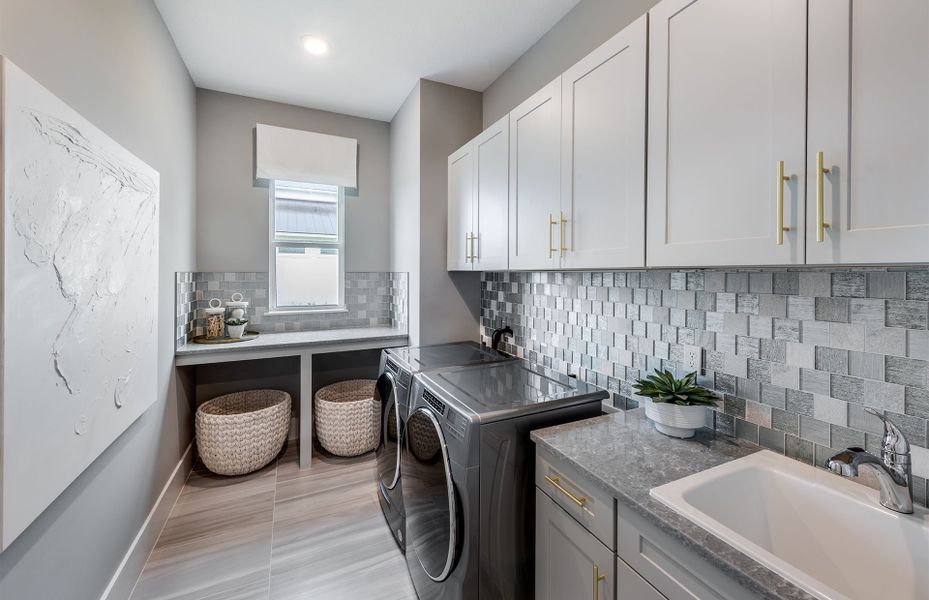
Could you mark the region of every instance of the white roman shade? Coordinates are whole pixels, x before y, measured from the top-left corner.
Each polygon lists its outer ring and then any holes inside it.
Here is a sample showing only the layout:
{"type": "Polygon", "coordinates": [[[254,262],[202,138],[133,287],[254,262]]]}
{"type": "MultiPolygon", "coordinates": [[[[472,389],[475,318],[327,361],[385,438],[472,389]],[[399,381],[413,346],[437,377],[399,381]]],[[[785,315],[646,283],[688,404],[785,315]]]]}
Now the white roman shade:
{"type": "Polygon", "coordinates": [[[256,124],[256,179],[262,182],[275,180],[336,185],[346,188],[357,188],[357,139],[348,138],[262,124],[256,124]]]}

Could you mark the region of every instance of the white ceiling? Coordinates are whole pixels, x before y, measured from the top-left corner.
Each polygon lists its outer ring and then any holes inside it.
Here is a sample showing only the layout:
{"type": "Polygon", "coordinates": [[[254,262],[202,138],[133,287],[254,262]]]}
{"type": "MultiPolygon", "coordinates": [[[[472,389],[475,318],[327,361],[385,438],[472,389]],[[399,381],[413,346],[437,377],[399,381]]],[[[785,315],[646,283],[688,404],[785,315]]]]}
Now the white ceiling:
{"type": "Polygon", "coordinates": [[[390,120],[420,77],[479,91],[483,90],[576,4],[579,0],[155,0],[196,85],[200,87],[381,120],[390,120]],[[308,34],[327,40],[330,50],[326,56],[312,56],[302,48],[301,37],[308,34]]]}

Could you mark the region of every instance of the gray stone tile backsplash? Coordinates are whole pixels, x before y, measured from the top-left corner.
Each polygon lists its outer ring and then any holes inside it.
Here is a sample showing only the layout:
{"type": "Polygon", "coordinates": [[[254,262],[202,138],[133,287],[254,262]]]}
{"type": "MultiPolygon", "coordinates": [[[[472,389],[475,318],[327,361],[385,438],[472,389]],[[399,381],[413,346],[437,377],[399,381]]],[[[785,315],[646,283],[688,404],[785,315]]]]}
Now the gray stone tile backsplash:
{"type": "Polygon", "coordinates": [[[631,383],[653,369],[668,368],[682,375],[681,345],[698,345],[704,349],[704,368],[698,381],[724,396],[717,410],[708,413],[708,425],[719,431],[741,437],[804,462],[817,464],[833,450],[855,445],[877,451],[882,430],[877,419],[864,411],[865,406],[882,410],[902,428],[913,446],[915,500],[926,505],[929,459],[929,267],[905,269],[805,269],[596,272],[489,272],[482,274],[481,335],[487,344],[494,328],[509,324],[516,335],[506,341],[505,350],[609,389],[622,409],[637,406],[631,383]]]}
{"type": "Polygon", "coordinates": [[[240,292],[250,304],[248,309],[249,329],[264,332],[304,331],[354,327],[387,326],[407,327],[407,274],[395,272],[346,272],[345,277],[345,311],[296,314],[269,314],[268,277],[267,272],[178,272],[176,278],[176,338],[178,347],[194,337],[205,333],[205,308],[213,297],[228,301],[233,293],[240,292]]]}

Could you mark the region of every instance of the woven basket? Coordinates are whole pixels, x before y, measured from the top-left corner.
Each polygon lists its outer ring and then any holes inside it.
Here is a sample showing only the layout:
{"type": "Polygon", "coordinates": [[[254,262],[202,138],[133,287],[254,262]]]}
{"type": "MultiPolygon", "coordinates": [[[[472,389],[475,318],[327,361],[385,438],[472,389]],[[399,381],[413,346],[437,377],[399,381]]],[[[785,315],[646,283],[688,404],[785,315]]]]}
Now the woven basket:
{"type": "Polygon", "coordinates": [[[375,380],[348,380],[321,388],[315,395],[314,414],[316,434],[320,444],[323,448],[334,455],[347,457],[356,456],[374,450],[380,442],[380,433],[381,405],[375,398],[375,380]]]}
{"type": "Polygon", "coordinates": [[[212,472],[223,475],[241,475],[261,468],[273,460],[281,450],[286,439],[290,422],[291,396],[285,391],[262,389],[234,393],[220,396],[206,402],[199,407],[196,414],[196,437],[199,454],[205,465],[212,472]]]}

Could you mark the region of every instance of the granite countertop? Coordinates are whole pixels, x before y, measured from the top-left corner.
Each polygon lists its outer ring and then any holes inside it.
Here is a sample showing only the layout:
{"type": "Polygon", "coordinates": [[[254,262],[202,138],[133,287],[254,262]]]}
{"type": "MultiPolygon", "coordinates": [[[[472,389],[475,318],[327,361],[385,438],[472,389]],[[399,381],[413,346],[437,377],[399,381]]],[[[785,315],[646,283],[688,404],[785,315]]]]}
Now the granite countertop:
{"type": "Polygon", "coordinates": [[[312,346],[341,343],[404,340],[408,337],[407,330],[395,327],[360,327],[309,331],[274,333],[263,333],[253,340],[236,343],[218,344],[200,344],[188,342],[176,350],[175,356],[187,356],[204,354],[225,353],[258,350],[268,350],[304,346],[312,346]]]}
{"type": "Polygon", "coordinates": [[[705,558],[760,598],[776,600],[811,600],[813,596],[650,496],[651,489],[761,450],[759,446],[702,429],[690,441],[671,438],[658,432],[645,417],[642,408],[534,431],[530,437],[536,444],[576,468],[623,504],[647,518],[661,529],[705,558]]]}

